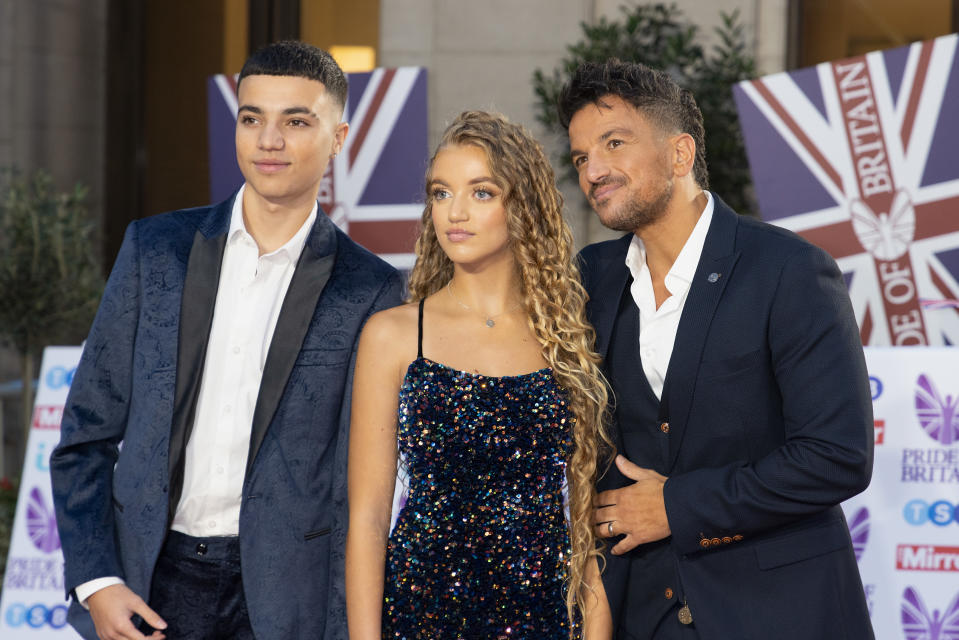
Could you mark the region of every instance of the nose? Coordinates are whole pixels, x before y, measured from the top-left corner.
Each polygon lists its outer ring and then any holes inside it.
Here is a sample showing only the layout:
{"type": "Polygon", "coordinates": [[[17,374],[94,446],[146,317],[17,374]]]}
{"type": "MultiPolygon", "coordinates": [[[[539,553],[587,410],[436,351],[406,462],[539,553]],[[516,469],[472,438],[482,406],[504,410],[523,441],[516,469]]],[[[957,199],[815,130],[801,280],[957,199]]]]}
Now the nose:
{"type": "Polygon", "coordinates": [[[468,220],[469,218],[468,198],[465,196],[454,196],[450,204],[449,213],[449,218],[450,222],[460,222],[468,220]]]}
{"type": "Polygon", "coordinates": [[[600,154],[595,154],[590,157],[582,174],[588,183],[593,184],[601,182],[609,175],[609,166],[601,156],[600,154]]]}
{"type": "Polygon", "coordinates": [[[284,140],[281,132],[276,125],[271,123],[261,128],[258,140],[258,147],[264,150],[277,150],[284,148],[284,140]]]}

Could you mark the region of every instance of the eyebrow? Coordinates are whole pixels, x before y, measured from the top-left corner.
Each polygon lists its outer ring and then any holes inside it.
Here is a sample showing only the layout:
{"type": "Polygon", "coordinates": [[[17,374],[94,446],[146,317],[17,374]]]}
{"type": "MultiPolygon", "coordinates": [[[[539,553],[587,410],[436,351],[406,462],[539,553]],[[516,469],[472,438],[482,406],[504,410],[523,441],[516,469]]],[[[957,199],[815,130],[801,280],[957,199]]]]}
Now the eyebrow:
{"type": "MultiPolygon", "coordinates": [[[[492,178],[485,176],[480,176],[469,181],[468,184],[472,185],[487,182],[491,183],[495,185],[496,183],[492,178]]],[[[434,178],[429,182],[430,186],[437,184],[448,187],[450,185],[440,178],[434,178]]]]}
{"type": "MultiPolygon", "coordinates": [[[[282,110],[282,115],[307,115],[315,119],[319,119],[319,117],[312,111],[306,107],[300,106],[295,106],[282,110]]],[[[250,105],[243,105],[238,108],[238,113],[244,111],[248,111],[252,113],[260,115],[264,113],[262,109],[256,106],[250,105]]]]}
{"type": "MultiPolygon", "coordinates": [[[[622,127],[616,127],[605,132],[599,137],[598,141],[605,141],[617,134],[621,135],[630,136],[634,135],[632,131],[628,128],[622,127]]],[[[585,152],[578,149],[570,149],[570,157],[573,158],[579,155],[585,154],[585,152]]]]}
{"type": "Polygon", "coordinates": [[[617,134],[624,135],[634,135],[631,129],[624,127],[616,127],[604,133],[600,138],[601,141],[604,141],[617,134]]]}

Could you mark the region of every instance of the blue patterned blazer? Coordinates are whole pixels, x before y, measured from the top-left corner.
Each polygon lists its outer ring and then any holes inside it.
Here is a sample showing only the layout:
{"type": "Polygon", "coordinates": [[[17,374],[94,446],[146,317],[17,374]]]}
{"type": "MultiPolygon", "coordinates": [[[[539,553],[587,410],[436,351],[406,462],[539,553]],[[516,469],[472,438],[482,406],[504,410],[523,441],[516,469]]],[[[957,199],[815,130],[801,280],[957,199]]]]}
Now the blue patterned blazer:
{"type": "MultiPolygon", "coordinates": [[[[182,487],[182,453],[192,425],[232,206],[233,198],[217,205],[167,213],[133,222],[128,228],[76,372],[63,415],[60,442],[51,459],[54,500],[64,555],[66,591],[97,577],[120,575],[132,590],[148,601],[152,574],[182,487]]],[[[285,297],[268,354],[254,414],[239,524],[244,588],[252,626],[257,638],[346,638],[344,571],[344,548],[347,523],[346,472],[350,397],[354,359],[360,328],[371,314],[401,302],[402,280],[393,268],[350,240],[321,213],[311,231],[285,297]]],[[[86,638],[97,638],[89,614],[74,601],[69,620],[86,638]]]]}

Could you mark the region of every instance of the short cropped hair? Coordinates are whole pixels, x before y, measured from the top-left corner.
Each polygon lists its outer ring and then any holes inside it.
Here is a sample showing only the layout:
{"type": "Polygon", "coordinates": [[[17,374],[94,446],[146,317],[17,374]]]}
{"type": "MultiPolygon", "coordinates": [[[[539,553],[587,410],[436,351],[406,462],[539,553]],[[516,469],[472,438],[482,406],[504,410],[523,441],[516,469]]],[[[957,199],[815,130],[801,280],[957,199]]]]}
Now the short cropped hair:
{"type": "Polygon", "coordinates": [[[558,113],[560,122],[567,130],[574,115],[581,109],[590,104],[599,105],[606,96],[617,96],[640,111],[666,134],[680,132],[689,134],[695,142],[696,152],[693,169],[694,178],[702,189],[709,189],[708,172],[705,156],[705,135],[702,114],[691,92],[681,87],[666,73],[639,63],[624,62],[614,58],[602,63],[582,63],[561,90],[558,103],[558,113]]]}
{"type": "Polygon", "coordinates": [[[342,70],[329,53],[312,45],[300,41],[286,40],[266,45],[255,52],[247,59],[240,73],[238,84],[247,76],[254,75],[286,76],[301,77],[317,81],[323,84],[327,91],[341,108],[345,107],[348,87],[347,80],[342,70]]]}

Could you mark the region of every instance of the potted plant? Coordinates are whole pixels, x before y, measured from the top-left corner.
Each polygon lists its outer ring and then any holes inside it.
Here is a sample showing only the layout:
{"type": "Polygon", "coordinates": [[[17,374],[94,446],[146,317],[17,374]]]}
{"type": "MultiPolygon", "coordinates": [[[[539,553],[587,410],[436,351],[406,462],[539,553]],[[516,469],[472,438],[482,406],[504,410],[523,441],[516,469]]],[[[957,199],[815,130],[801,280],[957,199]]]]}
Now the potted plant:
{"type": "Polygon", "coordinates": [[[0,481],[0,591],[2,591],[3,581],[11,536],[17,498],[17,485],[6,477],[2,477],[0,481]]]}
{"type": "Polygon", "coordinates": [[[29,432],[33,399],[34,364],[43,347],[64,340],[75,342],[85,334],[93,317],[103,286],[102,273],[96,260],[92,237],[93,227],[84,205],[87,189],[79,184],[66,193],[57,191],[49,174],[41,170],[26,176],[12,169],[0,172],[0,340],[14,348],[20,356],[23,443],[25,447],[29,432]]]}

